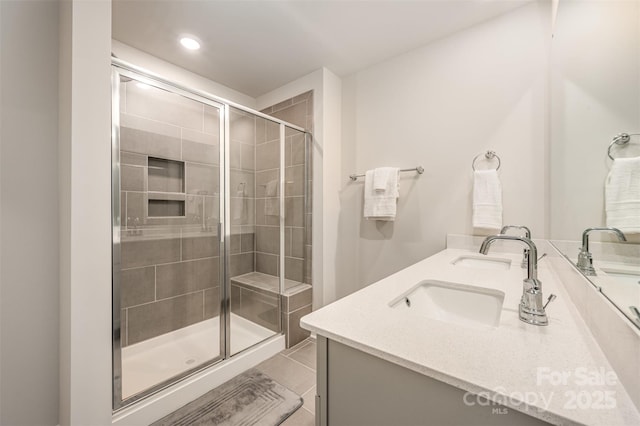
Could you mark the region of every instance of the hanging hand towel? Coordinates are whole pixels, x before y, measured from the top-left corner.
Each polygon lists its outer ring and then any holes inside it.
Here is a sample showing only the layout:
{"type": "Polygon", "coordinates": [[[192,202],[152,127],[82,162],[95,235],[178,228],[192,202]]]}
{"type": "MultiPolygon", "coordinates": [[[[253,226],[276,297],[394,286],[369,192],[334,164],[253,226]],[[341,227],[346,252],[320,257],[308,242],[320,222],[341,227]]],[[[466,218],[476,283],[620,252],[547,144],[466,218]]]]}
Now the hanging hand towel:
{"type": "Polygon", "coordinates": [[[371,220],[395,221],[397,200],[399,196],[399,168],[388,168],[391,169],[387,174],[386,184],[383,191],[378,191],[374,188],[375,170],[368,170],[365,175],[364,196],[364,218],[371,220]]]}
{"type": "Polygon", "coordinates": [[[614,160],[605,185],[605,203],[607,226],[616,228],[625,233],[640,233],[640,157],[632,158],[618,158],[614,160]]]}
{"type": "Polygon", "coordinates": [[[373,189],[377,192],[382,192],[386,191],[390,179],[397,179],[398,173],[398,168],[390,167],[382,167],[372,170],[374,171],[373,184],[373,189]]]}
{"type": "Polygon", "coordinates": [[[502,190],[500,181],[496,170],[475,170],[474,175],[473,198],[473,215],[472,222],[474,228],[479,228],[491,230],[500,230],[502,226],[502,190]]]}

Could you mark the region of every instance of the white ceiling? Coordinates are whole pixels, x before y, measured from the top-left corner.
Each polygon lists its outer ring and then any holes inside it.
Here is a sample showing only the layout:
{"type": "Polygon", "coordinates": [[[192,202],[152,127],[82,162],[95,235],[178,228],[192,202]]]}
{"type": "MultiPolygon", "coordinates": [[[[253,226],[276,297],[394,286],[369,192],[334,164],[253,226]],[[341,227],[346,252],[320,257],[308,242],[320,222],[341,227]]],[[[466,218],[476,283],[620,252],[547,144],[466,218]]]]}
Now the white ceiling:
{"type": "Polygon", "coordinates": [[[113,0],[113,37],[122,42],[253,97],[257,97],[324,66],[341,76],[347,75],[518,7],[532,0],[412,0],[307,1],[179,0],[113,0]],[[194,34],[202,43],[202,48],[195,52],[185,51],[176,41],[182,34],[194,34]]]}

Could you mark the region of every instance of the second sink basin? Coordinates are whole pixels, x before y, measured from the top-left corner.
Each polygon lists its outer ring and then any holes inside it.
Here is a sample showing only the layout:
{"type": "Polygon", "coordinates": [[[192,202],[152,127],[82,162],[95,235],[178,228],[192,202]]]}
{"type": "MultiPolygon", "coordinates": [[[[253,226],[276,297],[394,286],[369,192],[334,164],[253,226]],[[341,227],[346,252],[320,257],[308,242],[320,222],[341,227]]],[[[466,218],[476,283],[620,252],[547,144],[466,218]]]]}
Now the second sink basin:
{"type": "Polygon", "coordinates": [[[623,285],[627,285],[632,287],[640,285],[640,272],[637,272],[622,270],[606,268],[601,268],[602,271],[608,276],[613,279],[617,282],[623,285]]]}
{"type": "Polygon", "coordinates": [[[388,305],[393,309],[404,312],[409,315],[424,316],[441,321],[472,327],[498,327],[501,311],[504,299],[504,293],[500,291],[491,289],[435,280],[423,280],[404,293],[392,300],[388,305]]]}
{"type": "Polygon", "coordinates": [[[473,256],[475,255],[464,255],[455,259],[452,263],[453,265],[473,268],[488,269],[495,269],[506,270],[510,269],[511,260],[502,258],[492,257],[481,255],[473,256]]]}

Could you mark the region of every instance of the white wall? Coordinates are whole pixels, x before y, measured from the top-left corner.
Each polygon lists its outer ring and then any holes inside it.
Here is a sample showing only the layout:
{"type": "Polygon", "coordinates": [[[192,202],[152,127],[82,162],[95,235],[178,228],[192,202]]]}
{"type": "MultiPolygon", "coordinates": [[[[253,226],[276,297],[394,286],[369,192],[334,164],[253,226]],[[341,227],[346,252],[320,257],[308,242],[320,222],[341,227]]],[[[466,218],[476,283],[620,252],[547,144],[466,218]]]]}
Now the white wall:
{"type": "Polygon", "coordinates": [[[111,423],[111,170],[111,69],[110,62],[111,40],[111,2],[107,0],[73,0],[62,3],[60,18],[60,119],[59,123],[60,283],[60,425],[106,425],[111,423]]]}
{"type": "MultiPolygon", "coordinates": [[[[552,151],[551,162],[551,238],[579,240],[585,228],[605,225],[604,198],[604,183],[612,162],[607,156],[607,148],[614,135],[623,132],[640,134],[640,1],[582,1],[562,0],[559,5],[556,29],[552,45],[551,82],[552,151]]],[[[640,138],[634,137],[632,148],[636,155],[640,155],[640,138]]],[[[625,156],[630,156],[632,150],[627,148],[625,156]]]]}
{"type": "Polygon", "coordinates": [[[548,94],[547,71],[550,30],[550,4],[534,2],[514,11],[369,68],[343,79],[343,157],[341,207],[339,222],[340,235],[336,250],[336,258],[343,259],[336,290],[339,297],[345,295],[443,249],[447,232],[471,234],[472,158],[487,149],[494,149],[501,158],[505,224],[527,224],[536,238],[545,237],[546,219],[545,177],[546,169],[548,94]],[[355,183],[349,183],[348,174],[382,166],[414,167],[421,164],[426,172],[418,178],[411,174],[403,175],[396,223],[384,223],[362,220],[362,179],[355,183]]]}
{"type": "Polygon", "coordinates": [[[0,175],[0,232],[2,236],[0,251],[0,425],[50,425],[58,422],[58,267],[57,250],[58,246],[57,152],[57,88],[58,4],[51,1],[1,1],[0,6],[0,118],[1,122],[0,175]]]}

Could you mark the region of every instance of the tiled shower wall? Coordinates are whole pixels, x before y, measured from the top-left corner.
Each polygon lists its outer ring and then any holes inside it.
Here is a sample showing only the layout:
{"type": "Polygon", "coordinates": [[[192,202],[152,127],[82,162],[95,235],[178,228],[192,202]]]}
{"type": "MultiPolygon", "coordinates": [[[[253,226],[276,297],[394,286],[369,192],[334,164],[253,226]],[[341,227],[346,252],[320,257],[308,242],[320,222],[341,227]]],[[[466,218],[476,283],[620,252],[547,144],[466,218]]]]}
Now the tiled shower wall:
{"type": "MultiPolygon", "coordinates": [[[[311,149],[305,150],[305,136],[300,132],[287,129],[285,135],[285,209],[285,279],[311,284],[312,221],[311,208],[312,193],[311,188],[312,164],[311,149]],[[305,175],[305,161],[309,167],[305,175]]],[[[309,91],[260,111],[313,132],[313,92],[309,91]]],[[[259,172],[269,166],[262,156],[256,155],[256,185],[258,192],[256,202],[256,234],[259,242],[261,235],[270,232],[267,227],[273,223],[272,218],[260,216],[266,200],[259,188],[272,178],[268,171],[259,172]]],[[[266,247],[256,246],[256,271],[277,275],[277,258],[272,251],[261,251],[266,247]]],[[[263,146],[257,145],[257,152],[279,152],[275,134],[263,146]]]]}
{"type": "MultiPolygon", "coordinates": [[[[120,93],[121,219],[121,336],[124,347],[219,315],[220,263],[217,227],[219,220],[219,115],[217,109],[158,89],[139,87],[134,80],[122,84],[120,93]],[[150,197],[154,199],[184,200],[184,217],[149,217],[148,202],[150,197]],[[184,175],[158,179],[149,168],[148,157],[183,162],[184,175]]],[[[254,191],[253,150],[252,139],[245,143],[241,116],[233,112],[230,118],[231,128],[239,135],[231,144],[231,151],[244,153],[232,158],[231,187],[236,188],[244,182],[244,197],[239,201],[244,208],[241,216],[233,219],[233,234],[230,241],[232,276],[254,271],[254,245],[252,196],[254,191]]]]}

